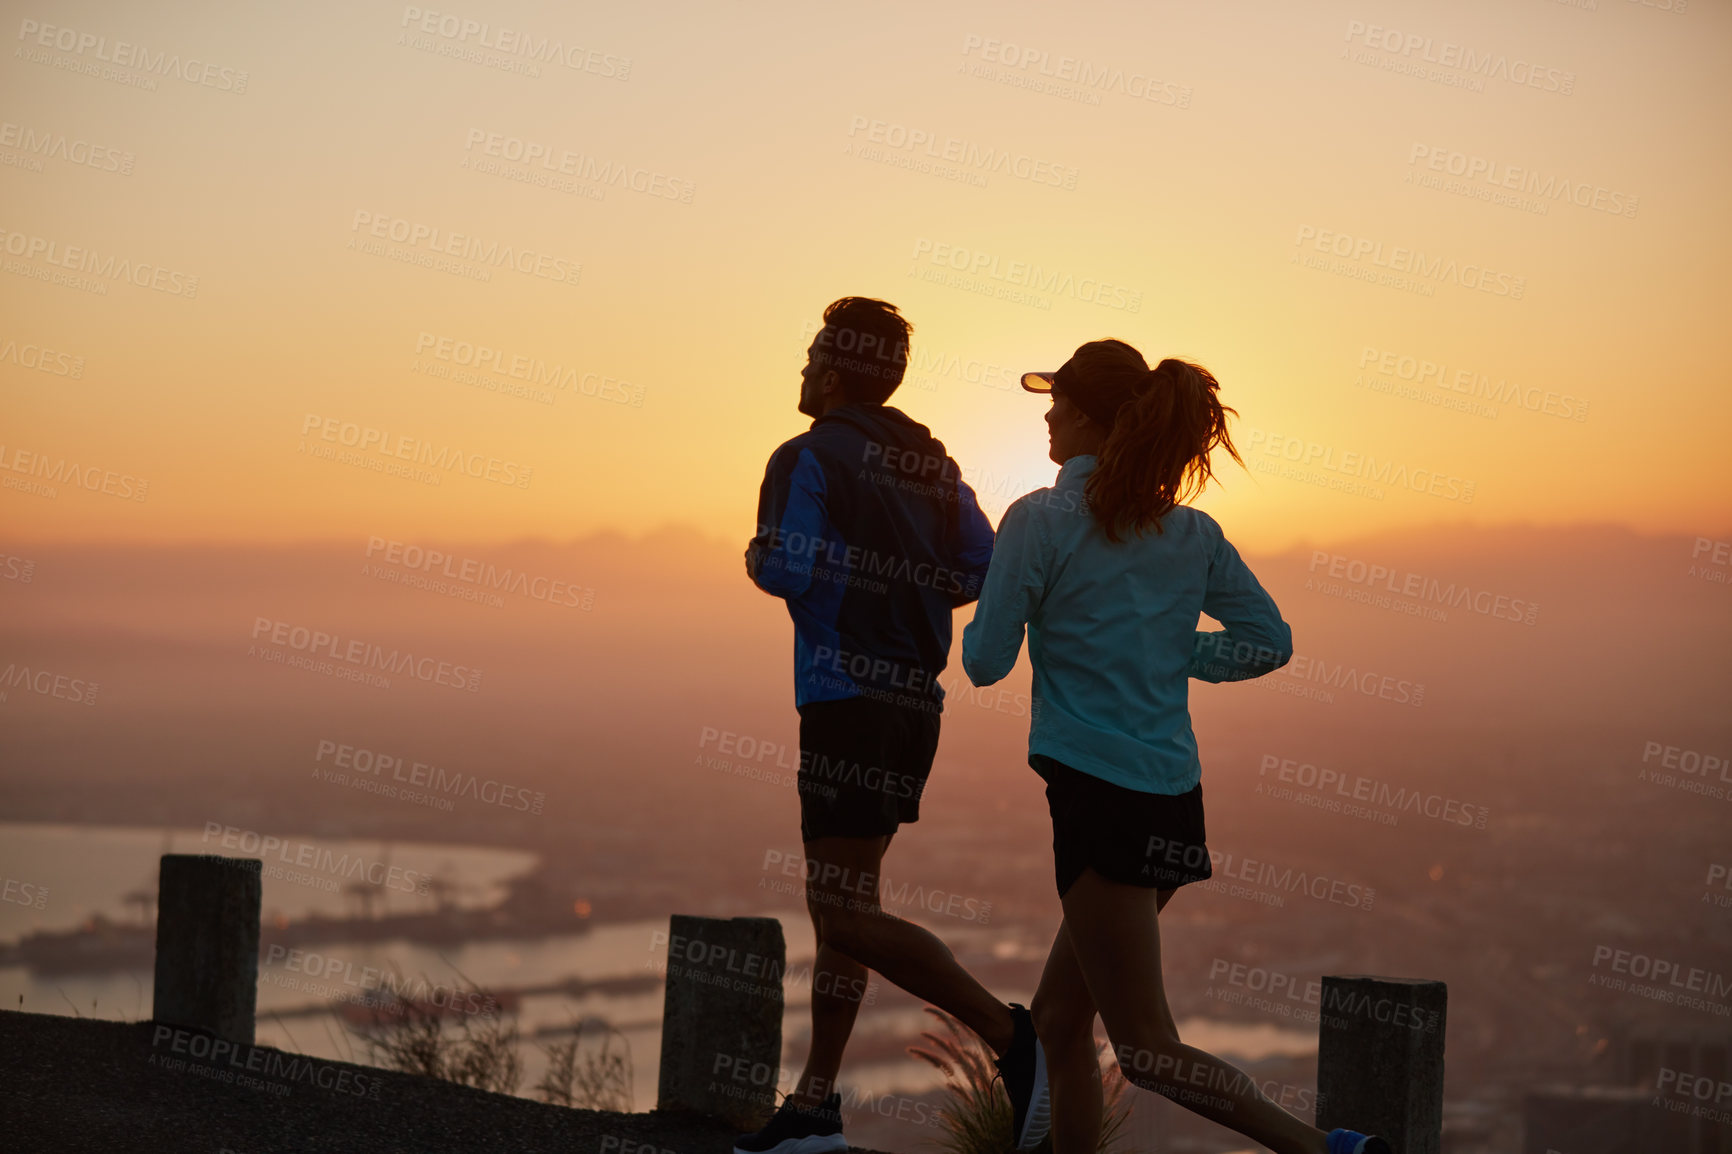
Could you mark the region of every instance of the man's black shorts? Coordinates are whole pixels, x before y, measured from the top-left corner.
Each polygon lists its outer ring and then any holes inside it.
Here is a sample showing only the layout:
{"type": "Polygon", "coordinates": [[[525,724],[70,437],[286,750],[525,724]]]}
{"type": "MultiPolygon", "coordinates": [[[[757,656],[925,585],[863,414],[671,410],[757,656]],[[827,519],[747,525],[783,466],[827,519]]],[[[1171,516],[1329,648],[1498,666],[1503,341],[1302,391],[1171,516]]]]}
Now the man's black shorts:
{"type": "Polygon", "coordinates": [[[803,841],[824,837],[876,837],[894,833],[900,824],[918,821],[920,799],[936,754],[940,724],[937,703],[929,710],[858,696],[841,700],[809,703],[799,707],[801,756],[798,777],[803,841]]]}
{"type": "Polygon", "coordinates": [[[1057,889],[1061,898],[1087,867],[1113,882],[1158,889],[1171,889],[1212,876],[1212,866],[1206,842],[1201,783],[1181,795],[1157,794],[1127,789],[1039,754],[1030,754],[1030,764],[1048,784],[1046,792],[1053,823],[1053,844],[1057,889]]]}

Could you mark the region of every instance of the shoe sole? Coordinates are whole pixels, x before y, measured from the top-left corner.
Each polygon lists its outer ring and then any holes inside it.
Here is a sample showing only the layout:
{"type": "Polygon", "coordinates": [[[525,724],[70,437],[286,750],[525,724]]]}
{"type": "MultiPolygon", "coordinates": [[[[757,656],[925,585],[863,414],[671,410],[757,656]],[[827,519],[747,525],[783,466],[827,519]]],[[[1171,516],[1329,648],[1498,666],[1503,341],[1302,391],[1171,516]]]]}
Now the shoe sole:
{"type": "Polygon", "coordinates": [[[1020,1152],[1032,1150],[1046,1137],[1050,1129],[1050,1096],[1044,1050],[1037,1039],[1034,1056],[1034,1072],[1031,1097],[1024,1121],[1023,1130],[1015,1145],[1015,1149],[1020,1152]]]}
{"type": "Polygon", "coordinates": [[[762,1151],[748,1151],[735,1146],[732,1154],[841,1154],[849,1149],[849,1145],[845,1137],[839,1133],[830,1135],[815,1135],[799,1138],[787,1139],[762,1151]]]}

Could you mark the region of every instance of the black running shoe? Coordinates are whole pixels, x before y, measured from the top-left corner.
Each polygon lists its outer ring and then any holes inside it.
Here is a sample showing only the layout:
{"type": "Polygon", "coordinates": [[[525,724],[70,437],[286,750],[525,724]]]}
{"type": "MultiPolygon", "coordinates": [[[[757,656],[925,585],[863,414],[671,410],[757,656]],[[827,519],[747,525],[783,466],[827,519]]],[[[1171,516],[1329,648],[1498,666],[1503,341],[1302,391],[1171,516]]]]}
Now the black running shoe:
{"type": "Polygon", "coordinates": [[[1012,1003],[1010,1008],[1013,1019],[1013,1039],[1009,1051],[994,1063],[1003,1081],[1013,1109],[1013,1144],[1016,1151],[1028,1151],[1037,1146],[1051,1129],[1050,1102],[1045,1055],[1036,1035],[1030,1011],[1018,1004],[1012,1003]]]}
{"type": "Polygon", "coordinates": [[[734,1154],[839,1154],[848,1150],[848,1142],[842,1134],[839,1093],[831,1093],[817,1111],[798,1105],[792,1096],[786,1097],[769,1122],[759,1131],[741,1136],[734,1141],[734,1154]]]}

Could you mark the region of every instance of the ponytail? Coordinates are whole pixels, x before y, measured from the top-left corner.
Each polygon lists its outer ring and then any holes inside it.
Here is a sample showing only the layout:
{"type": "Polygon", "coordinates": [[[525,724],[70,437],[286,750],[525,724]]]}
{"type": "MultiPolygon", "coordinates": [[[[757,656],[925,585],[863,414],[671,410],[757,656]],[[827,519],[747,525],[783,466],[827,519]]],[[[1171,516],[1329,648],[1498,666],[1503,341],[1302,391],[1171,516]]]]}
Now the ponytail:
{"type": "Polygon", "coordinates": [[[1226,416],[1237,412],[1219,403],[1217,380],[1202,366],[1169,357],[1149,371],[1133,397],[1118,410],[1094,471],[1086,481],[1085,494],[1096,521],[1111,543],[1139,534],[1151,526],[1162,533],[1161,518],[1178,503],[1201,493],[1214,476],[1208,455],[1219,445],[1243,466],[1227,430],[1226,416]]]}

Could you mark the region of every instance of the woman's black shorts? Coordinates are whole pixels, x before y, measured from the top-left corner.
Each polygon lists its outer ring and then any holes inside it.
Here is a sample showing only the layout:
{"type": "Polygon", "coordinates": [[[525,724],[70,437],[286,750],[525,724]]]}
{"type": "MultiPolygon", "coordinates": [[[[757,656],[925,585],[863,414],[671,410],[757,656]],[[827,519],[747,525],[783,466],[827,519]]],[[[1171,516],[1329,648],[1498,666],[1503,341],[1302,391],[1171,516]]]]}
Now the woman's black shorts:
{"type": "Polygon", "coordinates": [[[1213,876],[1206,840],[1201,784],[1179,795],[1147,793],[1124,788],[1040,754],[1030,754],[1030,765],[1047,783],[1046,793],[1052,818],[1056,883],[1061,898],[1088,867],[1113,882],[1168,890],[1213,876]]]}

